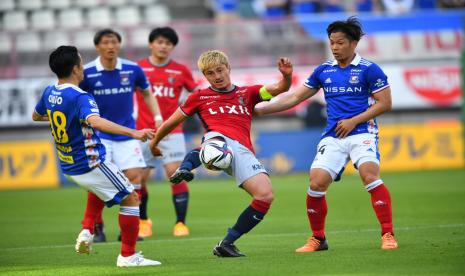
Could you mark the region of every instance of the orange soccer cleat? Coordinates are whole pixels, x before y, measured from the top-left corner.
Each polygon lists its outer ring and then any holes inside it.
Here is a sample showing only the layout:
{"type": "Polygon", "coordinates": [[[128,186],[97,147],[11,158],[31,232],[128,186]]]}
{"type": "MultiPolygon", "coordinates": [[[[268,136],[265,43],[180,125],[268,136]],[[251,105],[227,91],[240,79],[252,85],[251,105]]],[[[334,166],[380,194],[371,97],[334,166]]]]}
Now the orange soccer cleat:
{"type": "Polygon", "coordinates": [[[328,244],[326,240],[326,239],[321,241],[318,239],[312,236],[307,240],[307,241],[305,245],[295,250],[295,252],[300,253],[314,252],[317,251],[328,250],[328,244]]]}
{"type": "Polygon", "coordinates": [[[398,248],[398,246],[397,242],[392,234],[393,233],[388,232],[381,236],[381,249],[394,249],[398,248]]]}
{"type": "Polygon", "coordinates": [[[151,220],[149,219],[145,220],[141,219],[139,225],[139,231],[138,236],[144,238],[152,236],[152,226],[153,224],[151,220]]]}
{"type": "Polygon", "coordinates": [[[189,228],[182,222],[177,222],[174,227],[173,230],[173,235],[176,236],[188,236],[189,234],[189,228]]]}

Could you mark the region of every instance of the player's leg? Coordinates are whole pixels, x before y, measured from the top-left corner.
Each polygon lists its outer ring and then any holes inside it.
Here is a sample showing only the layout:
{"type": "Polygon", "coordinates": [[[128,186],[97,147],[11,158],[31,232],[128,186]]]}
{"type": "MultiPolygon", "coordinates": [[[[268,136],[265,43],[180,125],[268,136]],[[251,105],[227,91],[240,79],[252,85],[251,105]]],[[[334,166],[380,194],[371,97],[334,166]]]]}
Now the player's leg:
{"type": "MultiPolygon", "coordinates": [[[[100,199],[94,195],[88,192],[87,203],[85,212],[85,216],[84,220],[86,220],[86,217],[94,216],[95,218],[92,232],[94,236],[93,237],[93,242],[95,243],[106,242],[106,236],[104,227],[104,223],[102,215],[103,213],[103,207],[101,202],[99,203],[100,199]]],[[[106,161],[114,162],[113,157],[113,149],[114,151],[113,145],[114,145],[113,141],[105,139],[101,139],[102,144],[105,146],[106,152],[106,161]]]]}
{"type": "Polygon", "coordinates": [[[328,249],[328,244],[326,240],[325,229],[325,224],[327,212],[326,191],[333,180],[330,174],[326,170],[319,168],[312,168],[310,172],[310,185],[307,191],[306,200],[307,217],[312,231],[312,234],[304,245],[296,250],[296,252],[301,253],[319,251],[328,249]]]}
{"type": "Polygon", "coordinates": [[[260,173],[248,179],[242,184],[242,188],[252,196],[252,201],[239,216],[235,224],[230,228],[228,230],[226,235],[214,249],[214,254],[220,257],[239,257],[246,255],[238,250],[234,243],[237,240],[243,235],[249,232],[263,220],[269,209],[273,200],[273,193],[270,179],[266,173],[260,173]]]}
{"type": "MultiPolygon", "coordinates": [[[[189,199],[189,190],[188,185],[186,181],[182,181],[179,183],[170,183],[172,192],[172,200],[174,207],[176,215],[176,222],[173,231],[173,236],[185,236],[189,235],[189,230],[185,223],[186,219],[187,212],[189,199]]],[[[172,162],[164,165],[166,175],[172,175],[180,165],[182,163],[178,161],[179,162],[172,162]]]]}
{"type": "MultiPolygon", "coordinates": [[[[170,176],[170,182],[176,184],[185,181],[189,182],[194,178],[194,174],[191,171],[195,169],[201,165],[199,154],[200,154],[201,147],[193,149],[186,154],[178,169],[170,176]]],[[[204,136],[204,140],[203,143],[208,140],[213,139],[218,139],[224,141],[226,139],[220,134],[216,132],[210,132],[204,136]]]]}
{"type": "Polygon", "coordinates": [[[194,179],[194,175],[191,171],[195,169],[201,165],[201,162],[199,156],[200,151],[200,147],[193,149],[185,155],[185,156],[179,167],[179,168],[176,169],[174,173],[167,175],[171,175],[169,179],[171,183],[176,184],[180,183],[184,181],[189,182],[194,179]]]}
{"type": "MultiPolygon", "coordinates": [[[[131,168],[123,170],[124,175],[128,178],[129,182],[134,186],[135,192],[138,196],[139,200],[141,198],[142,194],[142,176],[144,172],[144,168],[138,167],[140,168],[131,168]]],[[[140,220],[139,216],[137,219],[138,223],[138,227],[137,228],[139,232],[139,218],[140,220]]],[[[144,240],[142,239],[144,238],[139,236],[138,239],[139,241],[144,240]]],[[[140,215],[140,207],[138,207],[138,215],[140,215]]],[[[118,238],[119,241],[122,237],[122,233],[118,238]]],[[[138,200],[138,204],[139,203],[141,202],[138,200]]]]}
{"type": "Polygon", "coordinates": [[[142,178],[141,182],[142,186],[140,192],[141,197],[140,198],[141,202],[140,207],[140,217],[139,232],[139,236],[144,238],[152,236],[152,228],[153,224],[151,219],[148,216],[147,210],[148,202],[149,197],[147,184],[152,172],[152,169],[156,167],[156,161],[157,157],[153,156],[150,149],[150,141],[143,142],[139,142],[141,148],[143,157],[147,167],[143,169],[142,178]]]}
{"type": "Polygon", "coordinates": [[[377,145],[377,136],[370,134],[359,134],[348,138],[352,146],[351,145],[352,150],[350,155],[353,162],[359,170],[359,173],[366,190],[370,193],[372,206],[374,210],[381,227],[381,233],[382,249],[394,249],[398,247],[398,245],[394,237],[392,218],[392,206],[390,194],[388,189],[384,184],[380,177],[379,157],[379,153],[377,145]]]}
{"type": "Polygon", "coordinates": [[[326,192],[329,186],[334,180],[338,179],[346,164],[348,156],[343,149],[344,145],[337,139],[329,137],[322,139],[317,147],[317,153],[311,167],[310,174],[310,184],[307,192],[306,201],[306,206],[307,214],[312,234],[304,245],[296,249],[296,252],[301,253],[319,251],[328,249],[328,244],[326,240],[325,229],[325,224],[327,212],[326,192]]]}
{"type": "MultiPolygon", "coordinates": [[[[147,166],[144,160],[141,147],[138,140],[130,139],[132,140],[118,141],[113,141],[113,162],[116,166],[122,170],[124,174],[129,180],[129,181],[133,186],[139,197],[141,196],[142,180],[143,169],[147,166]]],[[[144,239],[141,236],[139,239],[140,240],[144,239]]],[[[118,236],[118,241],[120,238],[118,236]]]]}
{"type": "MultiPolygon", "coordinates": [[[[170,181],[172,193],[172,200],[176,215],[176,222],[173,228],[173,236],[185,236],[189,235],[189,230],[185,223],[187,213],[189,198],[189,191],[187,181],[193,179],[184,174],[183,176],[182,171],[186,171],[193,176],[193,174],[189,171],[195,168],[190,162],[187,168],[183,167],[182,166],[181,162],[186,154],[186,148],[184,135],[181,133],[174,133],[165,137],[158,145],[163,154],[161,158],[164,168],[166,176],[171,176],[177,173],[182,177],[175,182],[170,181]]],[[[193,158],[189,153],[186,158],[187,158],[193,158]]]]}
{"type": "Polygon", "coordinates": [[[234,242],[254,228],[257,224],[261,222],[268,211],[273,200],[273,193],[270,179],[265,169],[252,152],[236,141],[224,137],[225,141],[233,149],[234,157],[230,170],[235,179],[237,185],[249,193],[252,197],[252,201],[239,216],[235,224],[229,228],[224,238],[214,248],[213,253],[220,257],[240,257],[245,255],[238,250],[234,242]]]}
{"type": "Polygon", "coordinates": [[[118,218],[121,235],[121,251],[117,259],[117,267],[140,266],[145,266],[160,265],[160,262],[147,259],[140,253],[136,253],[136,243],[138,239],[139,225],[139,206],[140,202],[138,194],[134,191],[134,187],[118,168],[114,164],[105,162],[105,163],[100,164],[99,169],[101,171],[107,176],[112,185],[105,187],[104,194],[111,199],[107,200],[103,199],[108,207],[118,204],[120,205],[120,209],[118,218]],[[111,198],[111,191],[113,191],[113,195],[111,198]]]}
{"type": "Polygon", "coordinates": [[[149,178],[151,174],[152,169],[149,167],[143,169],[141,177],[140,201],[140,214],[139,233],[139,237],[145,238],[152,236],[152,226],[153,224],[151,219],[149,219],[147,212],[148,201],[149,197],[148,193],[147,184],[149,178]]]}

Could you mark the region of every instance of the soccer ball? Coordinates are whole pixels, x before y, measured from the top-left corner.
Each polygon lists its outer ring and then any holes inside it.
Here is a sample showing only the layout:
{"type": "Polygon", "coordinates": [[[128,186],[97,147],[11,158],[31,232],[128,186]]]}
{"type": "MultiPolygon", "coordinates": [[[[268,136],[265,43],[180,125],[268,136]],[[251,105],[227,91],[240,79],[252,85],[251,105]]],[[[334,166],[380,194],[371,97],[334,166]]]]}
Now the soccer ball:
{"type": "Polygon", "coordinates": [[[228,146],[226,142],[219,140],[211,140],[204,143],[200,151],[200,159],[202,163],[207,169],[216,171],[228,169],[230,167],[233,160],[233,153],[232,149],[228,146]]]}

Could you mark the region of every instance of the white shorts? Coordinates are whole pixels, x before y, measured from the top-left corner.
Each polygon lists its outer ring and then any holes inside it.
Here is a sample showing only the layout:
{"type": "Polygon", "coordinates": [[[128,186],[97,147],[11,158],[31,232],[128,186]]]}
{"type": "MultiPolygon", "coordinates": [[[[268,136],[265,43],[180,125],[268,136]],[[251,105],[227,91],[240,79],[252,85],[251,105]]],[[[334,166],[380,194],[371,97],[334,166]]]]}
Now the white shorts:
{"type": "Polygon", "coordinates": [[[112,162],[117,165],[117,167],[123,170],[135,168],[142,168],[146,167],[146,166],[140,145],[138,141],[133,139],[129,140],[120,141],[116,141],[104,139],[101,139],[101,141],[104,145],[106,149],[106,160],[112,162]]]}
{"type": "Polygon", "coordinates": [[[229,138],[220,133],[216,132],[209,132],[204,135],[204,141],[219,136],[225,139],[227,144],[232,148],[233,154],[233,162],[231,168],[225,172],[235,177],[237,186],[239,186],[248,179],[260,173],[264,173],[268,174],[264,167],[250,150],[241,144],[237,141],[229,138]]]}
{"type": "MultiPolygon", "coordinates": [[[[177,162],[181,162],[186,154],[186,148],[185,141],[183,133],[177,133],[168,135],[159,142],[158,146],[161,151],[163,155],[159,157],[164,165],[171,163],[177,162]]],[[[148,167],[155,168],[156,164],[156,160],[158,157],[153,156],[150,150],[150,141],[143,142],[139,141],[141,147],[144,160],[148,167]]]]}
{"type": "Polygon", "coordinates": [[[343,172],[348,161],[351,160],[355,167],[357,168],[362,164],[366,162],[373,162],[379,165],[379,159],[378,140],[377,135],[373,134],[365,133],[363,134],[352,135],[343,139],[328,137],[323,138],[319,143],[317,147],[317,152],[311,168],[320,168],[326,170],[331,175],[332,179],[337,181],[343,172]]]}
{"type": "Polygon", "coordinates": [[[87,190],[98,196],[109,207],[116,204],[120,204],[122,200],[134,190],[133,186],[118,167],[114,164],[108,161],[104,161],[91,171],[80,175],[65,175],[68,179],[87,190]]]}

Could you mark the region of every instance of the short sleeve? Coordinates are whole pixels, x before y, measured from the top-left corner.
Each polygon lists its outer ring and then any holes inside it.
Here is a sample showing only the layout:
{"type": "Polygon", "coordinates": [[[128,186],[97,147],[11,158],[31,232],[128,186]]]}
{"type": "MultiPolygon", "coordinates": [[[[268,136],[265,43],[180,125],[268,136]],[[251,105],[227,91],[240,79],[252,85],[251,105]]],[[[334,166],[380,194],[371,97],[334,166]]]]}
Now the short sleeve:
{"type": "Polygon", "coordinates": [[[135,81],[136,87],[138,87],[143,91],[149,88],[149,82],[145,74],[142,69],[138,64],[135,68],[135,81]]]}
{"type": "Polygon", "coordinates": [[[192,92],[197,86],[197,84],[194,79],[191,71],[186,67],[184,67],[183,70],[184,82],[184,86],[188,91],[192,92]]]}
{"type": "Polygon", "coordinates": [[[189,95],[189,96],[186,100],[180,107],[181,110],[184,115],[188,117],[193,115],[198,112],[199,108],[199,102],[200,104],[199,97],[199,93],[197,92],[195,92],[189,95]]]}
{"type": "Polygon", "coordinates": [[[79,113],[79,118],[86,121],[91,115],[96,115],[100,116],[99,109],[97,104],[94,98],[91,94],[86,93],[82,93],[84,94],[79,95],[78,99],[79,113]]]}
{"type": "Polygon", "coordinates": [[[321,65],[317,67],[313,72],[307,79],[304,83],[304,87],[305,86],[309,88],[314,88],[318,89],[322,87],[322,85],[319,79],[320,74],[323,69],[323,65],[321,65]]]}
{"type": "Polygon", "coordinates": [[[47,91],[50,87],[47,87],[43,92],[41,97],[37,104],[36,103],[35,111],[40,115],[46,115],[46,107],[44,99],[44,97],[47,91]]]}
{"type": "Polygon", "coordinates": [[[388,80],[386,75],[382,70],[377,64],[371,64],[367,69],[367,80],[370,92],[372,93],[376,93],[384,89],[389,86],[388,80]]]}
{"type": "Polygon", "coordinates": [[[258,103],[262,101],[263,101],[260,95],[260,89],[264,86],[262,85],[253,85],[248,88],[248,92],[251,104],[251,108],[252,108],[258,103]]]}

